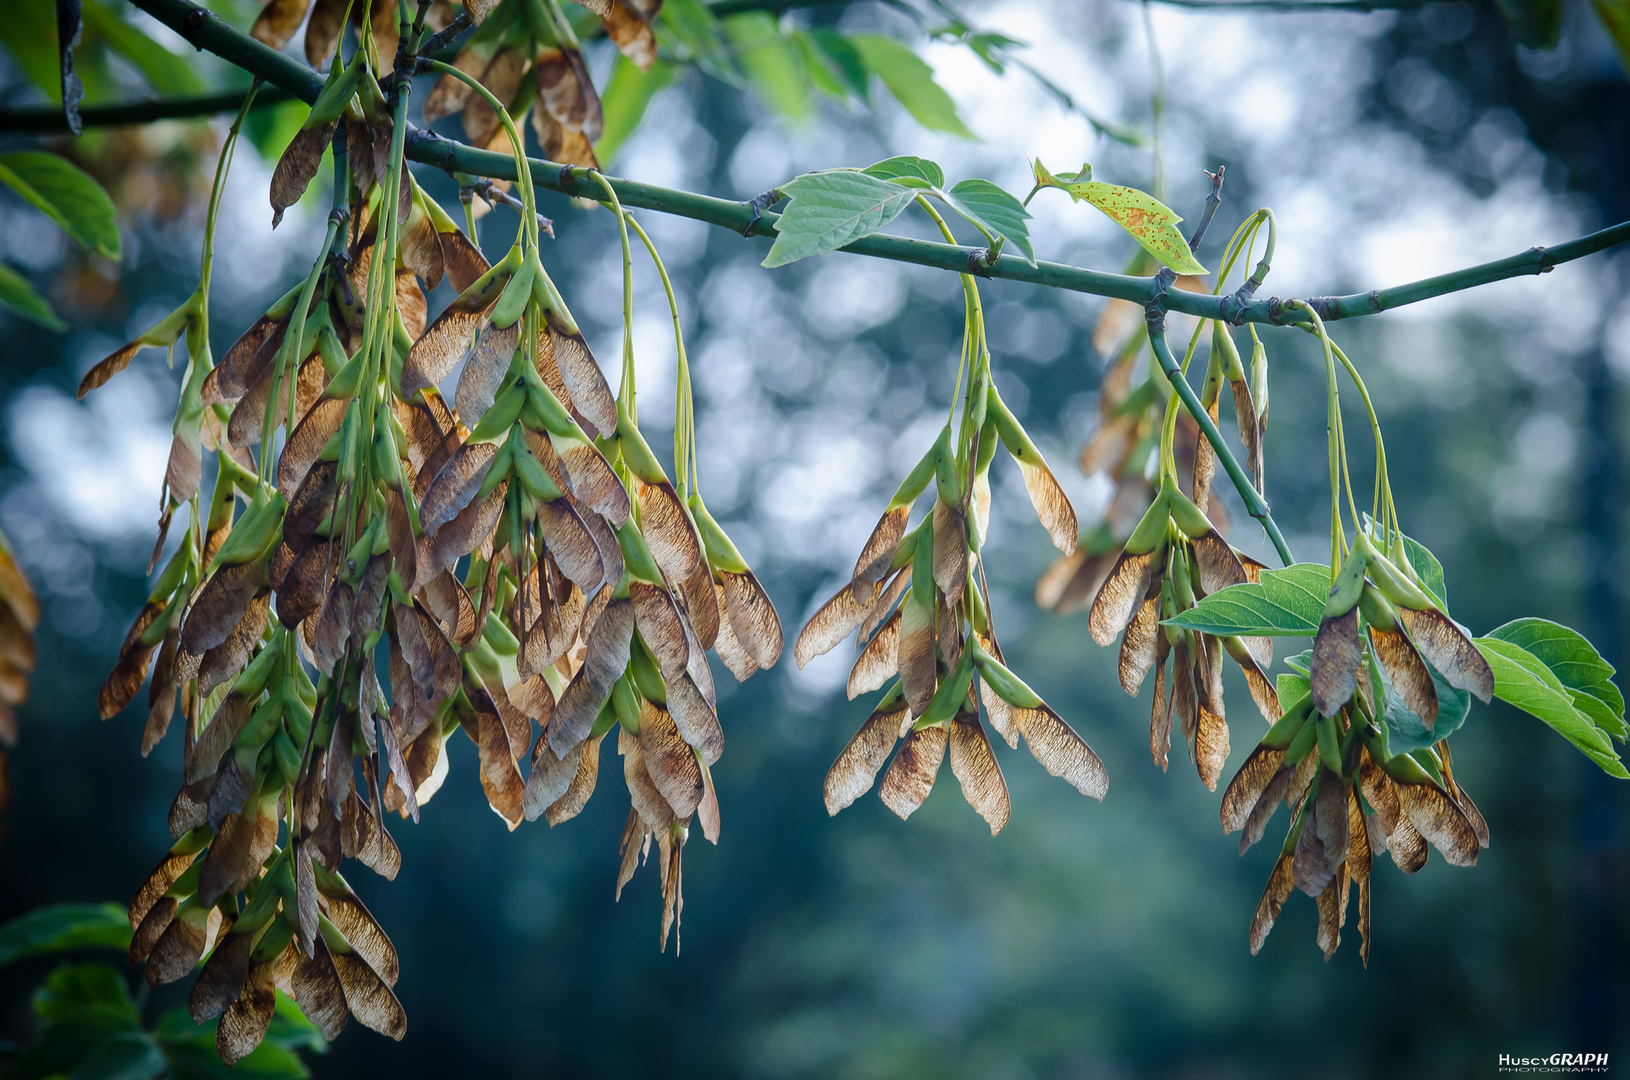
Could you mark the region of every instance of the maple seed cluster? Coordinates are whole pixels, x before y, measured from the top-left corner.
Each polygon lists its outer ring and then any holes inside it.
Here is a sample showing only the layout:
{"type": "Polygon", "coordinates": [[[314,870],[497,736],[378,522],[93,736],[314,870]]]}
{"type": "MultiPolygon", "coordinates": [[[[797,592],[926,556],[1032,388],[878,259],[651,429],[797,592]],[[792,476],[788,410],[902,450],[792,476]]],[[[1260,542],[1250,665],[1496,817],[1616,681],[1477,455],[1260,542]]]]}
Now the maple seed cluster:
{"type": "Polygon", "coordinates": [[[156,987],[200,969],[188,1003],[198,1023],[220,1016],[216,1046],[230,1065],[263,1040],[281,989],[332,1039],[351,1018],[399,1040],[407,1019],[392,990],[400,968],[389,940],[340,871],[347,858],[393,879],[402,860],[385,818],[416,818],[450,773],[447,740],[461,729],[475,745],[483,793],[509,829],[543,816],[552,826],[577,816],[596,787],[602,740],[616,726],[631,808],[621,844],[618,894],[654,841],[661,850],[662,943],[679,920],[681,853],[693,818],[716,843],[720,813],[709,770],[724,748],[706,649],[715,648],[739,679],[777,662],[782,629],[764,589],[695,489],[694,446],[683,446],[681,486],[672,484],[635,423],[631,345],[625,340],[623,392],[614,395],[541,259],[534,197],[512,117],[489,97],[516,154],[524,212],[514,245],[494,264],[416,183],[403,163],[407,79],[385,96],[370,65],[367,22],[349,64],[336,58],[306,125],[280,160],[270,188],[274,219],[303,194],[327,145],[334,146],[336,208],[311,273],[276,302],[213,364],[208,347],[208,290],[216,212],[242,115],[221,152],[198,291],[167,318],[88,373],[81,394],[117,375],[143,346],[189,346],[154,565],[176,508],[187,508],[185,532],[127,637],[99,698],[104,719],[120,713],[151,676],[143,754],[182,716],[183,783],[168,816],[175,842],[131,902],[132,956],[156,987]],[[425,293],[447,278],[459,296],[429,320],[425,293]],[[437,389],[462,364],[451,406],[437,389]],[[203,487],[205,451],[214,458],[213,488],[203,487]]]}
{"type": "Polygon", "coordinates": [[[1010,816],[1009,792],[980,717],[980,705],[994,729],[1015,749],[1021,736],[1042,766],[1098,801],[1107,792],[1107,775],[1097,755],[1072,728],[1004,664],[991,617],[981,553],[989,523],[991,496],[989,473],[999,443],[1018,464],[1037,515],[1060,550],[1072,550],[1077,534],[1077,517],[1039,451],[991,384],[989,351],[975,282],[964,276],[967,316],[963,358],[967,389],[959,422],[949,424],[899,487],[858,558],[851,580],[818,610],[799,635],[794,654],[800,667],[854,633],[861,647],[848,681],[849,698],[892,684],[825,778],[825,806],[834,815],[865,793],[888,762],[879,791],[883,802],[904,820],[927,799],[947,750],[965,798],[996,835],[1010,816]],[[912,528],[911,509],[932,484],[933,507],[912,528]]]}

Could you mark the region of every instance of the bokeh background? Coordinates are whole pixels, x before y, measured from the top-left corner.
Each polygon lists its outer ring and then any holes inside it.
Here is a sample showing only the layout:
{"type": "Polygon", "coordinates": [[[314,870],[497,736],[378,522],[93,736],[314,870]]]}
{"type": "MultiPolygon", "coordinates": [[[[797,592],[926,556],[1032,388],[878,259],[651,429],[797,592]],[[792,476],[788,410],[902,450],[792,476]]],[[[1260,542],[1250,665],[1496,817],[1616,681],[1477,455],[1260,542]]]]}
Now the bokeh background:
{"type": "MultiPolygon", "coordinates": [[[[394,824],[404,868],[395,883],[349,874],[401,951],[409,1036],[398,1045],[353,1025],[313,1067],[318,1076],[1115,1077],[1493,1076],[1499,1053],[1630,1052],[1625,1022],[1626,792],[1525,713],[1479,706],[1455,743],[1457,774],[1488,817],[1494,844],[1469,871],[1433,860],[1413,879],[1379,864],[1369,970],[1352,927],[1329,964],[1314,945],[1314,904],[1297,893],[1259,957],[1249,956],[1245,932],[1275,853],[1268,842],[1241,858],[1180,751],[1164,776],[1146,758],[1147,701],[1126,698],[1080,616],[1038,612],[1029,594],[1051,551],[1013,471],[999,464],[988,567],[1008,659],[1099,750],[1112,781],[1102,806],[1050,778],[1025,752],[998,751],[1014,800],[1012,823],[994,840],[949,777],[908,824],[870,797],[829,821],[819,794],[825,769],[868,711],[843,697],[846,651],[720,686],[728,750],[716,769],[724,842],[687,845],[682,950],[656,951],[660,901],[654,866],[612,901],[624,807],[612,772],[579,820],[506,832],[476,784],[473,747],[453,742],[453,775],[418,824],[394,824]]],[[[1235,224],[1260,204],[1277,211],[1281,239],[1265,294],[1301,296],[1371,289],[1554,242],[1630,217],[1630,83],[1585,5],[1569,3],[1562,45],[1545,53],[1516,46],[1490,4],[1457,2],[1395,12],[1211,12],[1117,1],[969,3],[972,21],[1030,43],[1023,55],[1095,114],[1150,133],[1160,98],[1159,152],[1106,140],[1017,69],[999,77],[949,45],[924,49],[980,142],[927,134],[889,101],[871,113],[822,108],[793,123],[734,88],[691,71],[661,93],[612,172],[744,199],[804,170],[916,152],[1023,193],[1030,157],[1155,190],[1192,219],[1207,188],[1201,169],[1228,166],[1223,206],[1201,258],[1211,264],[1235,224]]],[[[86,403],[72,397],[83,370],[181,299],[194,283],[202,205],[184,179],[211,160],[223,127],[168,125],[91,134],[77,150],[127,208],[123,265],[87,258],[11,195],[0,195],[0,258],[25,269],[73,323],[59,336],[0,313],[0,522],[44,600],[39,667],[12,766],[16,795],[0,857],[0,920],[47,901],[124,899],[169,842],[163,819],[180,774],[177,735],[142,760],[136,712],[98,723],[95,696],[145,586],[177,377],[153,351],[86,403]]],[[[1404,525],[1442,558],[1455,615],[1479,633],[1523,614],[1569,621],[1625,667],[1624,381],[1630,378],[1630,253],[1612,254],[1332,329],[1369,378],[1387,432],[1404,525]]],[[[790,636],[839,582],[897,480],[932,439],[953,388],[962,299],[950,275],[841,254],[764,272],[764,244],[698,223],[642,214],[676,278],[694,365],[703,489],[772,593],[790,636]]],[[[1053,461],[1085,521],[1102,508],[1108,486],[1079,476],[1072,461],[1095,424],[1102,361],[1089,344],[1102,300],[1003,282],[983,283],[998,386],[1053,461]]],[[[265,203],[269,161],[241,152],[228,190],[212,308],[216,354],[306,266],[321,234],[321,209],[298,207],[274,236],[265,203]]],[[[1302,333],[1265,330],[1273,370],[1268,490],[1299,557],[1324,557],[1323,366],[1302,333]]],[[[558,233],[545,259],[606,363],[619,355],[619,259],[610,215],[541,195],[558,233]]],[[[635,336],[644,419],[659,447],[671,420],[673,341],[655,275],[637,254],[635,336]]],[[[1051,191],[1032,203],[1038,255],[1118,270],[1132,245],[1109,221],[1051,191]]],[[[46,965],[0,971],[0,1038],[28,1038],[28,992],[46,965]]],[[[865,2],[820,6],[789,17],[853,29],[892,24],[899,13],[865,2]]],[[[300,113],[258,111],[250,132],[275,156],[300,113]]],[[[1259,722],[1233,691],[1235,766],[1259,722]]],[[[0,71],[0,103],[30,101],[17,71],[0,71]]],[[[514,219],[501,210],[483,223],[504,244],[514,219]]],[[[1369,455],[1362,426],[1352,423],[1355,467],[1369,455]]],[[[185,1000],[174,986],[153,995],[155,1011],[185,1000]]],[[[1261,553],[1260,536],[1236,526],[1235,542],[1261,553]]],[[[431,192],[451,200],[451,182],[425,174],[431,192]]]]}

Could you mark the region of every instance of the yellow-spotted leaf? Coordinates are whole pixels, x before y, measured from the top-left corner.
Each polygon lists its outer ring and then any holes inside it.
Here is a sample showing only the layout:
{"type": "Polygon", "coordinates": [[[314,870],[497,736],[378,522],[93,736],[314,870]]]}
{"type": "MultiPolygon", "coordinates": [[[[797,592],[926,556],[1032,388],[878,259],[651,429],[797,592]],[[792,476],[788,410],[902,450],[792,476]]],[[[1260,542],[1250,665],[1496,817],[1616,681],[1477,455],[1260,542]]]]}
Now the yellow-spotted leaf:
{"type": "Polygon", "coordinates": [[[1089,202],[1121,226],[1147,251],[1176,273],[1199,275],[1210,273],[1195,258],[1177,225],[1184,219],[1154,197],[1136,189],[1091,180],[1091,166],[1084,166],[1079,173],[1054,176],[1037,159],[1033,164],[1036,189],[1055,187],[1068,192],[1074,200],[1089,202]]]}

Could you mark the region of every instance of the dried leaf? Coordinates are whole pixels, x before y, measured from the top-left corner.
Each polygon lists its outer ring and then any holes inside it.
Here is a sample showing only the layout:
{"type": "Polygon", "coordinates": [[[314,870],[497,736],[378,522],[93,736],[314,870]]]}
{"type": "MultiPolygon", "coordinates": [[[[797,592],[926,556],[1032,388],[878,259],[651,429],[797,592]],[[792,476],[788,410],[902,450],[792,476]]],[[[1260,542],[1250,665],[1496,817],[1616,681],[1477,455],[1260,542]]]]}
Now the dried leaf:
{"type": "Polygon", "coordinates": [[[1261,949],[1295,883],[1292,855],[1282,854],[1276,863],[1252,921],[1249,936],[1250,951],[1254,957],[1261,949]]]}
{"type": "MultiPolygon", "coordinates": [[[[274,170],[270,190],[270,201],[274,211],[273,228],[279,224],[287,207],[299,201],[320,166],[323,154],[333,136],[336,124],[328,123],[312,128],[304,128],[297,133],[283,152],[274,170]]],[[[292,0],[272,0],[273,7],[292,0]]],[[[304,4],[300,4],[302,16],[304,4]]]]}
{"type": "Polygon", "coordinates": [[[1358,611],[1356,606],[1339,616],[1326,617],[1322,620],[1314,645],[1311,666],[1311,691],[1314,704],[1323,716],[1333,716],[1349,701],[1357,689],[1358,668],[1362,654],[1362,646],[1358,626],[1358,611]]]}
{"type": "Polygon", "coordinates": [[[847,582],[807,622],[795,643],[794,658],[800,670],[812,659],[828,652],[859,626],[882,591],[881,583],[874,583],[858,596],[847,582]]]}
{"type": "Polygon", "coordinates": [[[851,804],[872,787],[877,775],[899,738],[902,724],[910,724],[907,706],[903,699],[894,699],[879,706],[846,745],[827,773],[824,784],[824,799],[829,815],[834,815],[851,804]]]}
{"type": "Polygon", "coordinates": [[[880,787],[880,795],[885,805],[904,820],[919,808],[930,792],[945,752],[949,734],[942,725],[912,731],[893,759],[880,787]]]}
{"type": "Polygon", "coordinates": [[[331,954],[334,966],[345,993],[346,1003],[352,1014],[365,1026],[399,1042],[405,1035],[407,1022],[405,1012],[391,990],[361,956],[353,954],[331,954]]]}
{"type": "Polygon", "coordinates": [[[898,608],[878,633],[869,640],[852,667],[847,686],[848,699],[852,700],[861,694],[882,688],[898,671],[898,653],[902,612],[898,608]]]}
{"type": "Polygon", "coordinates": [[[1013,709],[1014,722],[1035,758],[1054,776],[1064,779],[1084,795],[1102,801],[1107,791],[1107,775],[1100,759],[1072,728],[1049,707],[1044,704],[1035,709],[1013,709]]]}
{"type": "Polygon", "coordinates": [[[782,628],[773,604],[757,578],[750,569],[742,573],[718,571],[717,579],[722,589],[724,606],[734,638],[751,657],[759,669],[769,669],[775,665],[783,648],[782,628]]]}
{"type": "Polygon", "coordinates": [[[1368,627],[1370,639],[1382,667],[1408,709],[1421,719],[1427,729],[1431,729],[1439,710],[1439,701],[1431,674],[1419,654],[1402,629],[1389,632],[1380,629],[1373,624],[1368,627]]]}
{"type": "Polygon", "coordinates": [[[570,394],[573,406],[597,430],[589,433],[593,438],[614,431],[617,423],[616,405],[604,375],[581,335],[574,331],[568,331],[554,311],[548,314],[548,326],[555,364],[570,394]]]}
{"type": "Polygon", "coordinates": [[[1494,688],[1494,677],[1486,659],[1472,642],[1465,629],[1446,616],[1436,611],[1421,611],[1399,607],[1398,614],[1417,650],[1454,687],[1472,693],[1486,704],[1490,702],[1494,688]]]}
{"type": "Polygon", "coordinates": [[[1154,664],[1157,640],[1163,637],[1160,625],[1159,595],[1145,599],[1128,625],[1123,639],[1118,662],[1119,680],[1124,691],[1135,698],[1138,694],[1143,681],[1154,664]]]}
{"type": "Polygon", "coordinates": [[[225,641],[242,620],[251,603],[264,586],[265,567],[256,561],[242,564],[223,565],[207,580],[183,618],[180,638],[181,646],[188,652],[200,656],[225,641]]]}
{"type": "Polygon", "coordinates": [[[1078,542],[1079,528],[1074,509],[1048,466],[1040,460],[1032,462],[1017,458],[1030,499],[1041,523],[1048,532],[1055,546],[1065,554],[1073,553],[1078,542]]]}
{"type": "Polygon", "coordinates": [[[611,601],[585,633],[585,661],[557,703],[547,734],[550,747],[559,756],[587,737],[616,680],[628,666],[630,645],[635,622],[634,605],[625,599],[611,601]]]}
{"type": "Polygon", "coordinates": [[[997,835],[1008,821],[1011,809],[1007,786],[983,727],[975,713],[963,711],[949,725],[949,745],[951,769],[959,782],[965,799],[987,823],[993,836],[997,835]]]}
{"type": "Polygon", "coordinates": [[[1089,629],[1095,642],[1106,648],[1128,626],[1148,593],[1153,576],[1155,557],[1154,553],[1134,554],[1123,551],[1106,578],[1093,603],[1089,617],[1089,629]]]}

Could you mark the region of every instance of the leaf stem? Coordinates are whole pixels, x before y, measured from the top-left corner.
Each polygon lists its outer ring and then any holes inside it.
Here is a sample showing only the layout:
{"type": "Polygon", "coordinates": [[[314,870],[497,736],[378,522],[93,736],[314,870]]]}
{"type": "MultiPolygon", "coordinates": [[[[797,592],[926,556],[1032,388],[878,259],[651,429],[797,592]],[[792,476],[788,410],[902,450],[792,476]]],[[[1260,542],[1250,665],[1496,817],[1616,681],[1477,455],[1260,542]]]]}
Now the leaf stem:
{"type": "Polygon", "coordinates": [[[1211,444],[1231,481],[1240,495],[1250,516],[1257,519],[1264,529],[1284,565],[1291,565],[1294,560],[1279,528],[1272,518],[1265,500],[1255,488],[1227,445],[1217,427],[1184,377],[1167,344],[1164,323],[1164,311],[1157,303],[1150,307],[1147,326],[1152,349],[1157,360],[1183,405],[1195,419],[1203,435],[1211,444]]]}

